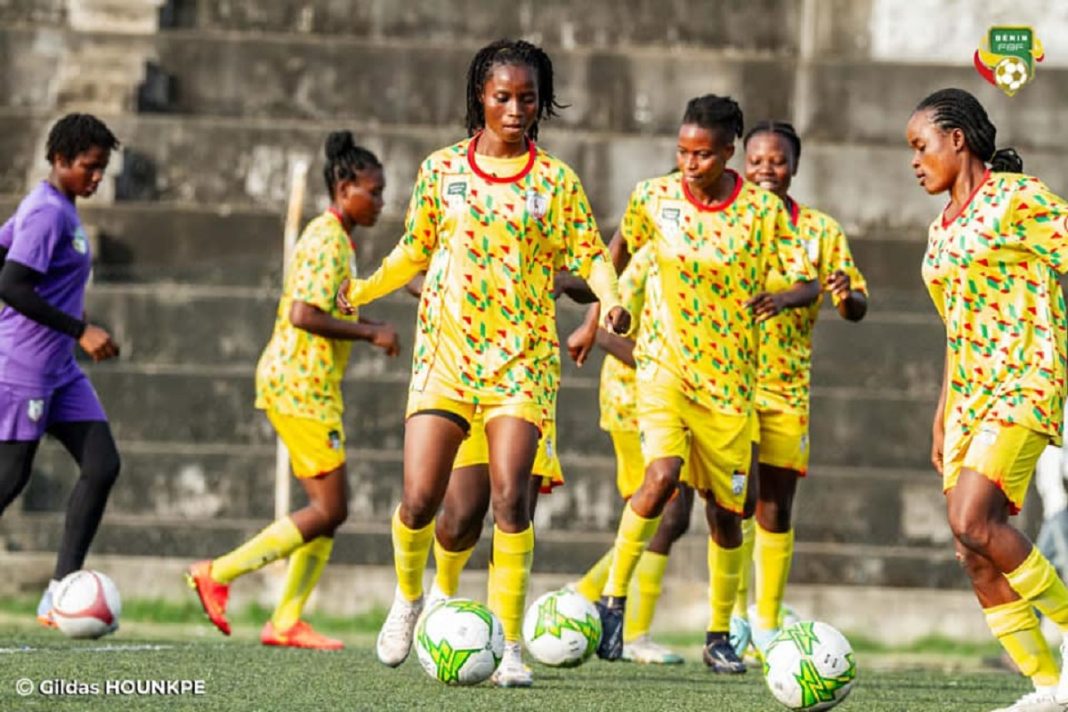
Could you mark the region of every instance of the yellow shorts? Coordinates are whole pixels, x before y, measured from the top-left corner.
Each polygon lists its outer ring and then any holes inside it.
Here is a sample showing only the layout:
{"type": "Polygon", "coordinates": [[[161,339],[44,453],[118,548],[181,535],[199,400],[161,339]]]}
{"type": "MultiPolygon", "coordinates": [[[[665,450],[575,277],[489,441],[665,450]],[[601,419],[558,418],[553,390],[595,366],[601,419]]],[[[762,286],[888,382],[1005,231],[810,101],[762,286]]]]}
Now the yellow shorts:
{"type": "Polygon", "coordinates": [[[749,469],[751,462],[754,421],[753,416],[722,413],[697,404],[685,397],[680,389],[667,383],[640,383],[638,390],[637,409],[643,458],[646,465],[658,459],[678,457],[684,461],[680,482],[691,486],[704,497],[711,497],[720,507],[739,514],[743,512],[749,469]]]}
{"type": "Polygon", "coordinates": [[[268,408],[266,414],[270,422],[288,450],[292,468],[295,476],[302,479],[320,476],[337,469],[345,464],[345,439],[341,421],[325,423],[308,418],[283,414],[268,408]]]}
{"type": "Polygon", "coordinates": [[[943,492],[949,491],[955,486],[963,469],[969,469],[987,478],[1006,494],[1011,514],[1017,514],[1021,509],[1038,460],[1050,441],[1050,436],[1019,425],[992,423],[983,421],[971,439],[945,443],[943,458],[943,492]]]}
{"type": "Polygon", "coordinates": [[[622,430],[611,430],[609,433],[614,447],[616,459],[616,477],[618,490],[623,499],[629,499],[637,490],[642,483],[645,471],[645,464],[641,448],[641,439],[638,431],[622,430]]]}
{"type": "MultiPolygon", "coordinates": [[[[556,447],[555,421],[545,421],[532,470],[532,476],[542,478],[541,492],[548,493],[555,487],[565,484],[556,447]]],[[[489,461],[489,452],[485,429],[485,423],[481,410],[476,410],[472,420],[469,435],[461,444],[453,464],[453,470],[479,465],[486,465],[489,461]]]]}
{"type": "Polygon", "coordinates": [[[519,418],[535,425],[540,431],[544,431],[546,421],[551,420],[545,408],[533,402],[524,402],[497,404],[476,404],[425,391],[410,391],[405,418],[421,412],[432,411],[451,414],[463,420],[471,427],[478,414],[486,422],[494,418],[503,416],[519,418]]]}
{"type": "Polygon", "coordinates": [[[806,475],[809,462],[809,422],[807,414],[779,411],[757,411],[758,427],[754,428],[754,442],[759,443],[759,463],[798,472],[802,477],[806,475]]]}

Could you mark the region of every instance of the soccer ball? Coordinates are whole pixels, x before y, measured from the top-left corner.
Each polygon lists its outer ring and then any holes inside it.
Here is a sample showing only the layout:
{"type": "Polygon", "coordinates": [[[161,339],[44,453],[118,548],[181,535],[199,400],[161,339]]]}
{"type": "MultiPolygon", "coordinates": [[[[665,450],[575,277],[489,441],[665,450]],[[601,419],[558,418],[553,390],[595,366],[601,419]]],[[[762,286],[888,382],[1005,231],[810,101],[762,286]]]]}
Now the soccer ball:
{"type": "Polygon", "coordinates": [[[110,578],[98,571],[80,570],[67,575],[58,585],[53,595],[53,616],[59,631],[72,638],[97,638],[113,632],[118,628],[121,611],[121,600],[117,588],[110,578]]]}
{"type": "Polygon", "coordinates": [[[1021,88],[1029,79],[1027,63],[1016,57],[1005,57],[995,67],[994,74],[997,85],[1006,91],[1015,92],[1021,88]]]}
{"type": "Polygon", "coordinates": [[[419,662],[425,671],[433,678],[450,685],[476,685],[488,679],[496,669],[504,653],[504,637],[501,623],[485,605],[469,599],[451,599],[439,603],[423,614],[417,624],[415,632],[415,645],[419,662]]]}
{"type": "Polygon", "coordinates": [[[781,631],[764,650],[764,672],[769,689],[778,701],[792,710],[807,712],[831,709],[850,693],[856,677],[856,665],[850,644],[842,634],[824,622],[802,621],[781,631]]]}
{"type": "Polygon", "coordinates": [[[579,593],[564,589],[547,593],[541,596],[528,608],[523,620],[523,635],[526,646],[533,657],[543,664],[556,667],[575,667],[588,660],[598,647],[602,633],[600,617],[595,607],[579,593]]]}

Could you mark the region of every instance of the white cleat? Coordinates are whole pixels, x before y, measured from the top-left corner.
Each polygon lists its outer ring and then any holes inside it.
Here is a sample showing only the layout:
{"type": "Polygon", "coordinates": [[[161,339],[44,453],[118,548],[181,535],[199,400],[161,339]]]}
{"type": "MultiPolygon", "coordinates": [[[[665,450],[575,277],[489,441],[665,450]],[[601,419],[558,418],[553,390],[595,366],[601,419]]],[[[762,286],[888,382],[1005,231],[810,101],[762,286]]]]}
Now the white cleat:
{"type": "Polygon", "coordinates": [[[398,588],[388,615],[378,635],[376,646],[376,652],[379,660],[387,666],[396,667],[403,663],[409,654],[412,645],[414,628],[425,603],[422,596],[415,601],[409,601],[403,597],[398,588]]]}
{"type": "Polygon", "coordinates": [[[432,610],[438,605],[448,601],[452,598],[443,592],[436,582],[434,582],[425,599],[424,614],[432,610]]]}
{"type": "Polygon", "coordinates": [[[511,643],[506,642],[503,656],[500,664],[491,677],[491,681],[498,687],[530,687],[533,682],[532,670],[522,662],[521,645],[517,642],[511,643]]]}
{"type": "Polygon", "coordinates": [[[682,657],[670,649],[653,641],[650,635],[643,635],[628,643],[624,642],[622,660],[643,664],[671,665],[680,664],[684,662],[682,657]]]}
{"type": "Polygon", "coordinates": [[[991,711],[994,712],[1064,712],[1068,707],[1055,701],[1055,693],[1051,690],[1041,690],[1025,694],[1010,706],[991,711]]]}

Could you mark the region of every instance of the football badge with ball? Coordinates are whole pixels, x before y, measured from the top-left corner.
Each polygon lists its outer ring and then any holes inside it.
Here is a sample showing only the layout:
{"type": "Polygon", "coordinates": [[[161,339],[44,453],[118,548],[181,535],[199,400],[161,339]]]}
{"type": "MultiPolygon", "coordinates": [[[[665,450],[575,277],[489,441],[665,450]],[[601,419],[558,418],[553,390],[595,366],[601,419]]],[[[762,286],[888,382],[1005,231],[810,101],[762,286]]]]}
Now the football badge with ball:
{"type": "Polygon", "coordinates": [[[996,26],[990,28],[979,49],[975,52],[973,60],[976,69],[985,80],[999,88],[1011,97],[1034,78],[1036,64],[1044,59],[1044,50],[1042,44],[1030,26],[996,26]]]}

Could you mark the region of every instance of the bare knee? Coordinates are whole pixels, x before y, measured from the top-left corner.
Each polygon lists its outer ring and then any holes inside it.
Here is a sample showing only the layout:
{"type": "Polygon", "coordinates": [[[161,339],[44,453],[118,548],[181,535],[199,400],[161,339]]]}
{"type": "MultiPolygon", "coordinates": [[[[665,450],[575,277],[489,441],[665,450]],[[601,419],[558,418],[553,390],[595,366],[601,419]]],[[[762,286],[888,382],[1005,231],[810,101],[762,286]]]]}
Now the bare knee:
{"type": "Polygon", "coordinates": [[[480,538],[485,511],[476,513],[472,511],[460,512],[450,511],[447,506],[436,520],[435,537],[446,551],[464,551],[474,546],[480,538]]]}
{"type": "Polygon", "coordinates": [[[690,524],[692,503],[692,490],[685,487],[679,487],[677,495],[665,508],[660,528],[669,538],[671,542],[677,541],[687,532],[690,524]]]}
{"type": "Polygon", "coordinates": [[[792,526],[791,515],[791,507],[784,507],[777,501],[760,499],[757,504],[756,511],[757,522],[764,531],[779,533],[788,532],[792,526]]]}
{"type": "Polygon", "coordinates": [[[742,516],[719,507],[710,500],[706,508],[706,516],[709,526],[710,534],[719,546],[731,549],[741,546],[743,537],[741,528],[742,516]]]}
{"type": "Polygon", "coordinates": [[[435,496],[433,490],[420,488],[414,491],[405,491],[402,496],[400,511],[400,518],[406,527],[413,529],[422,529],[432,522],[440,505],[439,498],[435,496]]]}
{"type": "Polygon", "coordinates": [[[681,467],[681,461],[677,458],[669,458],[655,461],[648,466],[642,484],[631,500],[631,504],[635,511],[644,516],[657,516],[663,513],[664,507],[668,504],[678,485],[681,467]]]}
{"type": "Polygon", "coordinates": [[[965,507],[950,509],[949,516],[949,522],[952,533],[958,542],[967,550],[985,555],[989,550],[993,522],[973,509],[965,507]]]}

